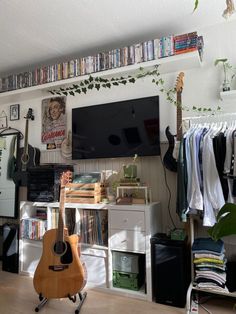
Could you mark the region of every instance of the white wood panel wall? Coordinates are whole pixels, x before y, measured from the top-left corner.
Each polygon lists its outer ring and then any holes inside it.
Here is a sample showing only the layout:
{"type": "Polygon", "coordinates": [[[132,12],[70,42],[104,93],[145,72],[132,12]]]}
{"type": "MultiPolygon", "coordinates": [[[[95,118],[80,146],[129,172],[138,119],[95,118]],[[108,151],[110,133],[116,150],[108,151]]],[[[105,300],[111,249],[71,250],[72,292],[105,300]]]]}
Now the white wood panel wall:
{"type": "MultiPolygon", "coordinates": [[[[160,201],[161,203],[163,214],[163,230],[167,231],[171,228],[173,228],[167,207],[168,203],[169,193],[165,183],[164,171],[166,171],[167,180],[171,193],[170,211],[177,227],[182,226],[179,219],[175,212],[176,186],[176,173],[173,173],[163,168],[160,156],[153,156],[151,157],[138,157],[137,161],[138,171],[138,176],[143,184],[144,183],[151,187],[153,201],[160,201]]],[[[132,158],[121,158],[103,159],[89,160],[71,161],[63,159],[59,151],[43,151],[41,155],[41,164],[50,163],[71,163],[74,165],[75,173],[82,172],[106,171],[119,172],[122,178],[122,166],[132,162],[132,158]]],[[[161,144],[162,158],[168,146],[167,144],[166,144],[161,144]]]]}

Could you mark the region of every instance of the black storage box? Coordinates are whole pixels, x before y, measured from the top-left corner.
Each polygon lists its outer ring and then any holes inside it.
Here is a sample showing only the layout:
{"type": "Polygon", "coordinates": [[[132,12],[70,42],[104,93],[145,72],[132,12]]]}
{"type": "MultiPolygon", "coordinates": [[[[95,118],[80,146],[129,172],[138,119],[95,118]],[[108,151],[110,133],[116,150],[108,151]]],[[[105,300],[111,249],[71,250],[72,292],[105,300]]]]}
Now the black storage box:
{"type": "Polygon", "coordinates": [[[73,165],[63,165],[59,164],[57,165],[45,165],[37,167],[31,168],[28,171],[27,197],[27,201],[48,202],[55,202],[59,201],[60,181],[60,177],[63,172],[68,170],[73,172],[73,165]]]}

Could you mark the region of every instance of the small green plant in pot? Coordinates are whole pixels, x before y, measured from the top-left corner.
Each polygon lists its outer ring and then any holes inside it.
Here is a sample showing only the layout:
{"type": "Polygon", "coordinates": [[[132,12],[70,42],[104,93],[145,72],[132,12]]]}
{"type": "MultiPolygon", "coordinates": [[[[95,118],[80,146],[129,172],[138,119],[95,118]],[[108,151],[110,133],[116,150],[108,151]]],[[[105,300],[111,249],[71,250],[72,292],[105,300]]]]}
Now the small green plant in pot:
{"type": "Polygon", "coordinates": [[[123,166],[124,178],[128,178],[133,179],[137,178],[137,168],[136,161],[138,156],[136,153],[133,159],[133,163],[132,164],[124,165],[123,166]]]}
{"type": "Polygon", "coordinates": [[[235,76],[234,70],[231,64],[229,63],[227,58],[223,58],[221,59],[216,59],[214,64],[215,64],[216,67],[218,64],[222,64],[224,73],[224,77],[222,85],[222,91],[229,91],[231,87],[231,83],[233,79],[235,76]]]}
{"type": "Polygon", "coordinates": [[[213,226],[208,229],[208,233],[212,238],[212,239],[216,241],[222,238],[222,237],[236,234],[236,204],[232,203],[226,203],[220,210],[216,218],[216,222],[213,226]]]}

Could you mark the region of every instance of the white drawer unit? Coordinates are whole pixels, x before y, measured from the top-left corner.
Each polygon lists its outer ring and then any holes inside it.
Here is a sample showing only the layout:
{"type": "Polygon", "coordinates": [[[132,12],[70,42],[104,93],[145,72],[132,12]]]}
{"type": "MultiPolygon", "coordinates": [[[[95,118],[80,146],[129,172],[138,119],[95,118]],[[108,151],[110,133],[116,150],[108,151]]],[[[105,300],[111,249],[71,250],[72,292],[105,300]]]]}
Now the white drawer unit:
{"type": "Polygon", "coordinates": [[[141,231],[145,231],[145,216],[144,212],[140,211],[134,211],[126,210],[128,211],[118,210],[114,210],[110,211],[110,227],[111,229],[130,230],[141,231]]]}
{"type": "Polygon", "coordinates": [[[132,252],[145,253],[145,232],[132,231],[126,230],[122,230],[112,229],[110,232],[110,249],[113,250],[129,251],[132,252]]]}
{"type": "Polygon", "coordinates": [[[144,292],[145,298],[150,301],[152,300],[151,273],[151,261],[150,240],[151,236],[158,232],[162,232],[161,225],[161,209],[159,203],[150,203],[152,204],[128,205],[110,205],[108,209],[109,211],[109,250],[110,254],[109,263],[111,271],[110,272],[110,277],[111,289],[118,289],[112,286],[112,251],[128,252],[140,254],[140,253],[145,255],[145,269],[141,270],[146,274],[146,292],[144,292]]]}

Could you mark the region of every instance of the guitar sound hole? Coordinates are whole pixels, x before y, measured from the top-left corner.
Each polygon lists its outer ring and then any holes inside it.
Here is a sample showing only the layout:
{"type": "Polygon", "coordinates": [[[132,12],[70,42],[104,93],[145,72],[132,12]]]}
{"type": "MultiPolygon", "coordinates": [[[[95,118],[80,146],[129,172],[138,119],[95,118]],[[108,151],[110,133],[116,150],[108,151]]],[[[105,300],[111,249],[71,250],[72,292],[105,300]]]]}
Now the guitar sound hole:
{"type": "Polygon", "coordinates": [[[59,255],[63,255],[66,251],[67,247],[66,243],[62,241],[57,241],[54,245],[54,250],[55,254],[59,255]]]}

